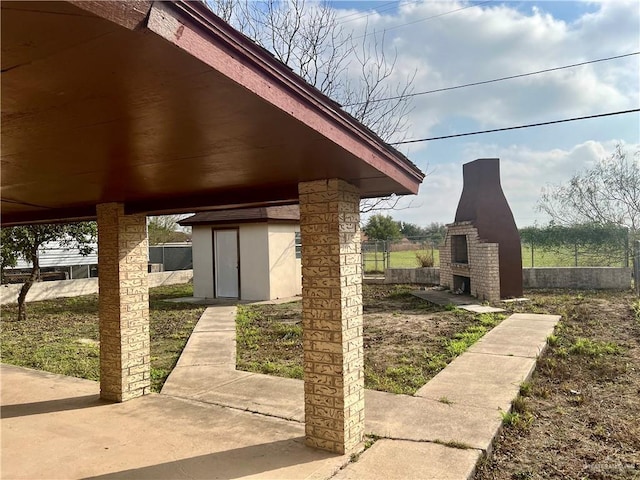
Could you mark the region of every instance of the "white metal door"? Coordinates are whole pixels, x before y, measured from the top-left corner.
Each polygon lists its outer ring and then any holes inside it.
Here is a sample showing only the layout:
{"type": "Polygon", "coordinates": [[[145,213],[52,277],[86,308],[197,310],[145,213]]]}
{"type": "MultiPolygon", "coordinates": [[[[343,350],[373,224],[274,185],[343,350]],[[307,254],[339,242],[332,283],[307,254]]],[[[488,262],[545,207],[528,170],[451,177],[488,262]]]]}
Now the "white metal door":
{"type": "Polygon", "coordinates": [[[214,230],[214,250],[216,297],[220,297],[239,298],[239,267],[238,244],[238,230],[214,230]]]}

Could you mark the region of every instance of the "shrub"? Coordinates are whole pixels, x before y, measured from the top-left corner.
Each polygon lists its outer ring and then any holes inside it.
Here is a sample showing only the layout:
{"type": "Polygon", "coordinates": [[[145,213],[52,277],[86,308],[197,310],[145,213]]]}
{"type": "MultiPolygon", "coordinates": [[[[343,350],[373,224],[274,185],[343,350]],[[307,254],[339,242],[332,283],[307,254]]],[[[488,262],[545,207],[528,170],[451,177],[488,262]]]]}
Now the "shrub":
{"type": "Polygon", "coordinates": [[[430,253],[424,253],[416,252],[416,257],[418,264],[422,267],[433,267],[434,265],[434,259],[432,254],[430,253]]]}

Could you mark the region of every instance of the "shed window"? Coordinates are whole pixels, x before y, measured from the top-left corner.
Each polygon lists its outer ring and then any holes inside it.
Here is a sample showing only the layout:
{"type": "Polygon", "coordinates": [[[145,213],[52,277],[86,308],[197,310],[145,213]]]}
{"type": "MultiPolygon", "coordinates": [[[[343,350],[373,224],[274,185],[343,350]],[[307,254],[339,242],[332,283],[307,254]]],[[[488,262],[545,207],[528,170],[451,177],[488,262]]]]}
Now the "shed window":
{"type": "Polygon", "coordinates": [[[297,259],[301,259],[301,246],[302,248],[301,239],[301,234],[299,231],[295,231],[295,255],[297,259]]]}

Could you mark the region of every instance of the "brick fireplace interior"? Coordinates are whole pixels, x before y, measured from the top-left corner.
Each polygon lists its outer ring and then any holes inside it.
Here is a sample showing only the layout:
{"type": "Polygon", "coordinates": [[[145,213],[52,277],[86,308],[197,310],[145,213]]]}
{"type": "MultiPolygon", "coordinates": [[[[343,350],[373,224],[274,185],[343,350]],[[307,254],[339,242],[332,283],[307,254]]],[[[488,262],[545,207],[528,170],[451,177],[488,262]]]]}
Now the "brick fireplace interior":
{"type": "Polygon", "coordinates": [[[463,190],[458,206],[454,223],[447,225],[447,233],[444,244],[440,249],[440,270],[441,284],[455,292],[470,294],[482,300],[497,301],[503,298],[522,297],[522,267],[520,238],[511,210],[503,193],[500,181],[499,159],[479,159],[463,165],[463,190]]]}

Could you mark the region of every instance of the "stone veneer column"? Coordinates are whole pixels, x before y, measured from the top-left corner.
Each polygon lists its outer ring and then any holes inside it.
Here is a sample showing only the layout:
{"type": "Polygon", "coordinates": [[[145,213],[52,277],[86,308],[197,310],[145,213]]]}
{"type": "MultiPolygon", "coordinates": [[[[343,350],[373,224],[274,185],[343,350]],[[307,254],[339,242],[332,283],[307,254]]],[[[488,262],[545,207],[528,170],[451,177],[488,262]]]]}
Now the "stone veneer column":
{"type": "Polygon", "coordinates": [[[303,329],[306,441],[309,446],[343,454],[352,452],[361,445],[364,437],[364,393],[361,252],[359,222],[359,192],[357,188],[340,179],[299,183],[300,217],[302,248],[303,297],[303,329]]]}
{"type": "Polygon", "coordinates": [[[100,363],[100,378],[101,398],[120,402],[149,393],[150,385],[150,349],[148,279],[148,251],[146,231],[146,217],[142,215],[125,215],[123,204],[110,203],[97,205],[98,229],[100,363]]]}

